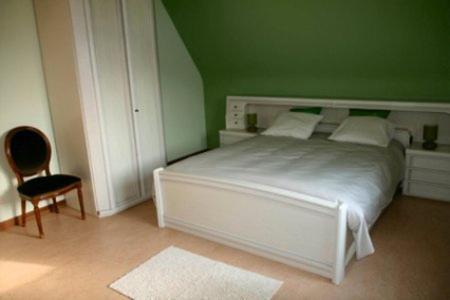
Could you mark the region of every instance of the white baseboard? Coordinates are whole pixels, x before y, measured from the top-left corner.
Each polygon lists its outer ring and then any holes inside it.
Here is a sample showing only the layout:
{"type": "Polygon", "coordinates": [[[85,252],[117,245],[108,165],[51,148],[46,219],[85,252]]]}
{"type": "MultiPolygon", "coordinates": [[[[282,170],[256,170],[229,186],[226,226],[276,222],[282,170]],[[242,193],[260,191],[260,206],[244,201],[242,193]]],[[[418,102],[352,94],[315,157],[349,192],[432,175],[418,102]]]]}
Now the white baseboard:
{"type": "Polygon", "coordinates": [[[147,196],[146,198],[139,199],[132,201],[126,203],[122,205],[109,210],[99,211],[97,213],[98,217],[102,218],[114,215],[129,208],[137,205],[143,202],[148,200],[147,196]]]}

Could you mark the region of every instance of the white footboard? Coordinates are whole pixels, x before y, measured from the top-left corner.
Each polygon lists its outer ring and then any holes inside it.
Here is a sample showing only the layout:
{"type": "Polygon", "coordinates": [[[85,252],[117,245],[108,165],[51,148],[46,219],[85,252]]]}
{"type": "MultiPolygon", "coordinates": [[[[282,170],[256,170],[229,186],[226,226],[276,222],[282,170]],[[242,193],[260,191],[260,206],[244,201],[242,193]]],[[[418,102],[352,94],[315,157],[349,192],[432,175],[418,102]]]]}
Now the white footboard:
{"type": "Polygon", "coordinates": [[[170,227],[196,235],[297,267],[332,279],[334,283],[339,284],[344,276],[346,264],[353,254],[355,248],[346,246],[346,204],[328,201],[262,185],[231,183],[209,178],[180,174],[158,169],[154,171],[157,214],[159,227],[170,227]],[[352,249],[350,253],[346,253],[346,248],[352,249]]]}

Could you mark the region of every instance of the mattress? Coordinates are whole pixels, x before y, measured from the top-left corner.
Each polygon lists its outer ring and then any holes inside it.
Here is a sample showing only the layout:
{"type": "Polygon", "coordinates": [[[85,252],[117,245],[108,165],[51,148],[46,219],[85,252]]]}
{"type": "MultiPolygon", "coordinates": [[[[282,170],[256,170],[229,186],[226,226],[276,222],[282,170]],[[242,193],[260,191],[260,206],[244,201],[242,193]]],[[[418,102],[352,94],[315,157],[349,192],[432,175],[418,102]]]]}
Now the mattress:
{"type": "Polygon", "coordinates": [[[180,173],[210,177],[232,182],[262,184],[320,198],[329,201],[338,201],[348,204],[347,222],[356,243],[356,253],[358,259],[373,253],[374,249],[369,233],[369,229],[374,223],[384,208],[389,204],[404,173],[404,150],[402,145],[394,140],[387,148],[338,142],[327,140],[324,134],[316,134],[308,140],[283,137],[260,136],[252,138],[189,158],[168,167],[167,170],[180,173]]]}

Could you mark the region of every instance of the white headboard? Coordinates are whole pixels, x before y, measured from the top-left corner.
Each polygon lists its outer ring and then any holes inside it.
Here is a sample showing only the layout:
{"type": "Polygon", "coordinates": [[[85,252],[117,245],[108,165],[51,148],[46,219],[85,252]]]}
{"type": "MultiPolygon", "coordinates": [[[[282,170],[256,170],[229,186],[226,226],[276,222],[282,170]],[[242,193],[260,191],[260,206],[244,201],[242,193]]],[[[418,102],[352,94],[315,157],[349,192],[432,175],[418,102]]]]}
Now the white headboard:
{"type": "Polygon", "coordinates": [[[450,144],[450,103],[378,101],[331,99],[291,98],[244,96],[227,96],[226,125],[227,129],[246,129],[246,113],[258,113],[258,127],[265,128],[271,125],[276,116],[281,112],[286,111],[293,107],[323,107],[321,114],[324,116],[316,131],[330,132],[336,128],[347,116],[350,108],[370,109],[382,109],[391,111],[388,118],[391,121],[396,124],[399,129],[408,130],[415,141],[422,141],[422,130],[424,124],[438,124],[439,128],[438,143],[450,144]]]}

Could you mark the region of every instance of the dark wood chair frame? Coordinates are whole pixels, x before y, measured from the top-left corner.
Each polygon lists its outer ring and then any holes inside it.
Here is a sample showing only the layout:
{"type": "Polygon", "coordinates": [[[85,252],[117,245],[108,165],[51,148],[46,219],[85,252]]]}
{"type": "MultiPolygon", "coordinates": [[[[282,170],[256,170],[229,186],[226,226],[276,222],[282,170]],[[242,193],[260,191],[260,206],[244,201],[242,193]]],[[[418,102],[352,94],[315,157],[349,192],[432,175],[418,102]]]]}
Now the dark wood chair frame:
{"type": "MultiPolygon", "coordinates": [[[[51,145],[45,134],[36,128],[28,126],[20,126],[9,131],[5,140],[5,151],[9,165],[10,165],[17,179],[19,185],[23,184],[26,177],[45,174],[47,176],[51,175],[49,167],[51,156],[51,145]],[[11,141],[15,134],[24,130],[32,131],[40,135],[45,142],[46,146],[46,157],[44,162],[38,167],[36,169],[29,172],[24,172],[17,167],[11,152],[11,141]]],[[[81,219],[85,220],[85,215],[82,191],[82,185],[81,181],[67,186],[66,187],[32,197],[23,194],[19,192],[19,194],[21,201],[21,224],[24,228],[26,224],[26,202],[27,200],[31,202],[34,208],[34,212],[39,232],[39,236],[41,239],[44,235],[42,224],[40,211],[38,205],[41,200],[52,199],[53,203],[53,209],[55,213],[59,213],[56,198],[58,196],[63,195],[75,189],[76,188],[81,212],[81,219]]]]}

